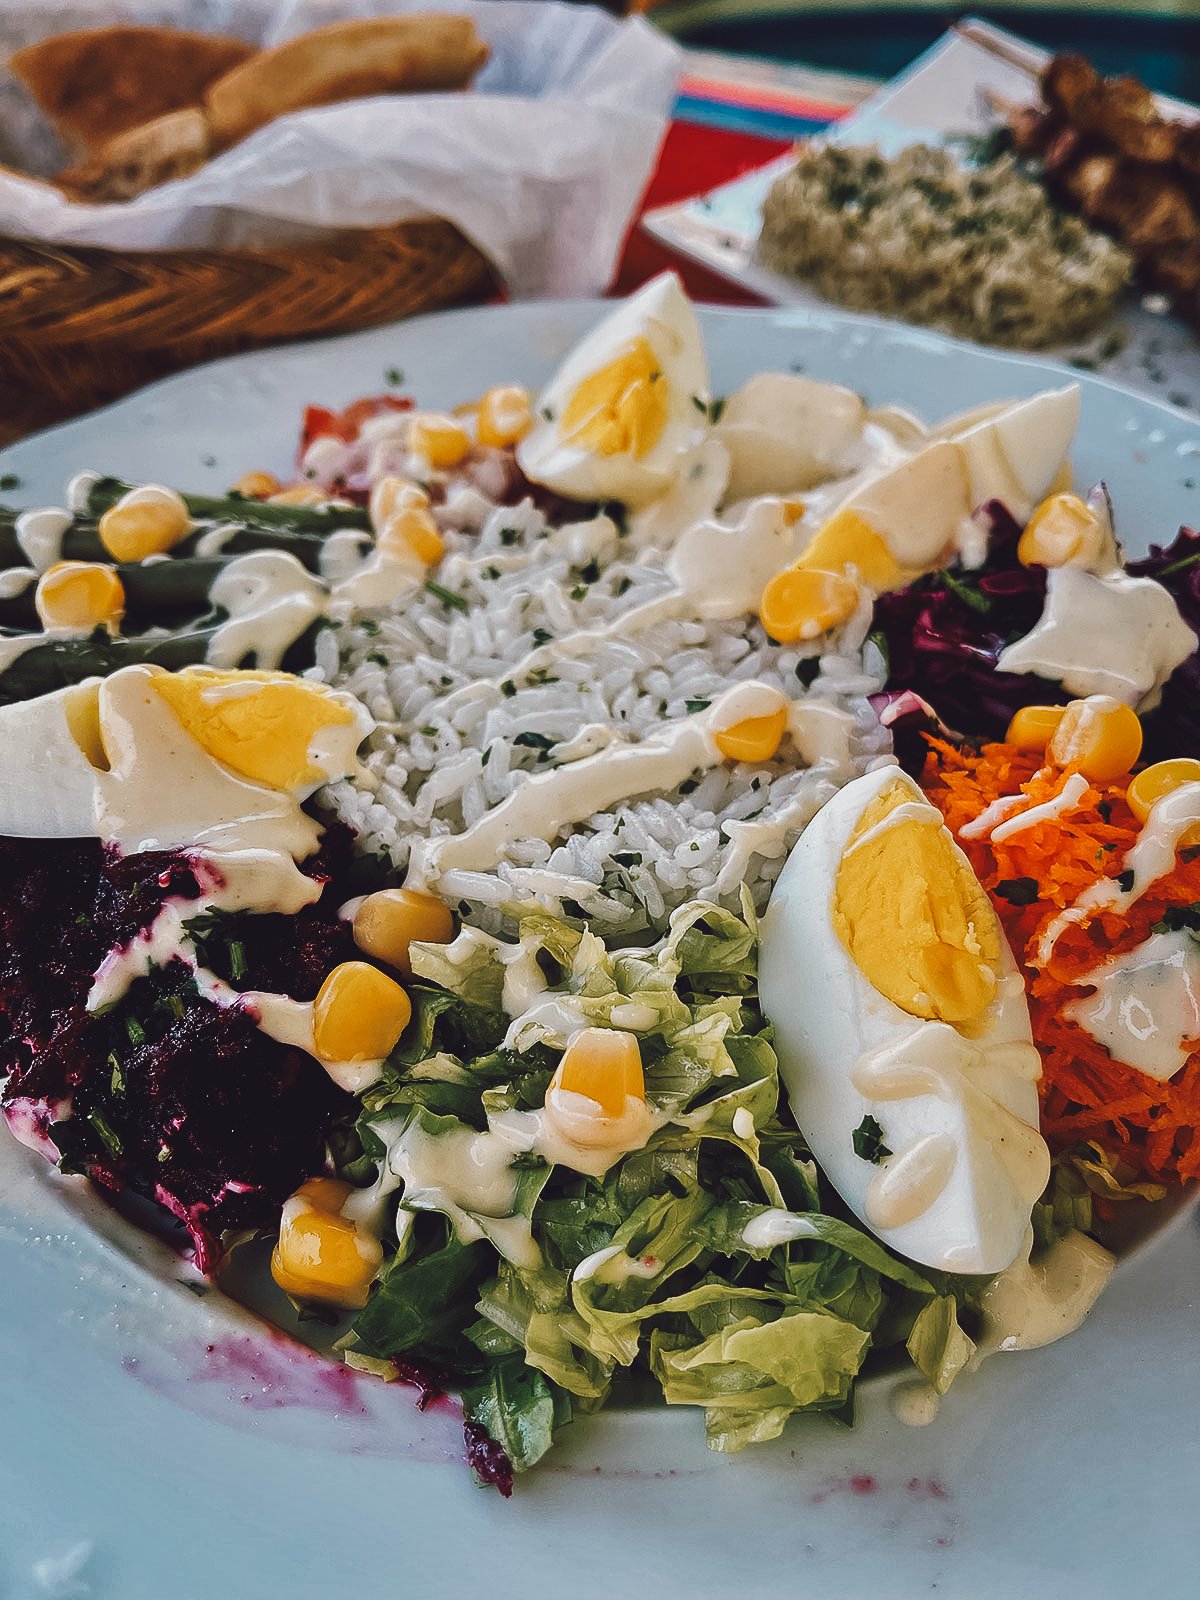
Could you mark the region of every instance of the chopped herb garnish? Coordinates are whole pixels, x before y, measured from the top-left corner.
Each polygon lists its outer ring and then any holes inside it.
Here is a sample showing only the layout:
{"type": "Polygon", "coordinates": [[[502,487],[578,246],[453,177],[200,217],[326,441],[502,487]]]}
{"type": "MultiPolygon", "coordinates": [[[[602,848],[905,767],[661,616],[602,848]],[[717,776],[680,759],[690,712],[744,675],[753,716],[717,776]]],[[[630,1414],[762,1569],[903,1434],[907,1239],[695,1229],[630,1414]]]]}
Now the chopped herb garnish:
{"type": "Polygon", "coordinates": [[[1103,798],[1097,802],[1096,809],[1102,820],[1106,823],[1110,823],[1112,814],[1112,803],[1108,798],[1103,798]]]}
{"type": "Polygon", "coordinates": [[[588,590],[586,584],[578,584],[570,590],[570,598],[575,601],[580,601],[586,598],[588,590]]]}
{"type": "Polygon", "coordinates": [[[122,1153],[122,1144],[118,1135],[100,1109],[92,1109],[87,1114],[87,1119],[110,1153],[114,1157],[119,1157],[122,1153]]]}
{"type": "Polygon", "coordinates": [[[624,867],[634,867],[642,864],[643,857],[641,853],[636,851],[621,851],[613,853],[611,859],[616,863],[624,867]]]}
{"type": "Polygon", "coordinates": [[[1114,876],[1115,880],[1122,893],[1127,894],[1133,890],[1135,879],[1134,869],[1127,869],[1114,876]]]}
{"type": "Polygon", "coordinates": [[[512,679],[506,679],[501,682],[499,686],[502,695],[507,698],[514,697],[517,691],[515,684],[512,679]]]}
{"type": "Polygon", "coordinates": [[[430,737],[436,737],[437,729],[434,725],[427,725],[420,728],[420,732],[423,736],[430,737]]]}
{"type": "Polygon", "coordinates": [[[539,414],[544,421],[549,422],[553,422],[555,418],[555,414],[553,410],[550,406],[544,406],[539,409],[539,414]]]}
{"type": "Polygon", "coordinates": [[[513,745],[534,749],[544,754],[554,747],[555,741],[542,734],[531,731],[523,731],[514,736],[513,745]]]}
{"type": "Polygon", "coordinates": [[[532,637],[535,647],[540,647],[550,642],[553,638],[553,634],[547,630],[539,627],[532,630],[532,637]]]}
{"type": "Polygon", "coordinates": [[[708,418],[710,423],[715,425],[720,421],[726,406],[726,398],[718,396],[711,399],[708,409],[708,418]]]}
{"type": "Polygon", "coordinates": [[[702,396],[693,393],[690,397],[692,405],[707,418],[709,410],[709,404],[702,396]]]}
{"type": "Polygon", "coordinates": [[[679,791],[681,795],[690,795],[699,785],[699,781],[695,778],[688,778],[679,785],[679,791]]]}
{"type": "Polygon", "coordinates": [[[500,579],[501,574],[500,569],[493,565],[489,565],[484,571],[483,575],[485,579],[492,580],[500,579]]]}
{"type": "Polygon", "coordinates": [[[111,1092],[117,1096],[125,1095],[126,1087],[126,1082],[122,1066],[115,1051],[110,1053],[107,1059],[111,1070],[110,1083],[111,1092]]]}
{"type": "Polygon", "coordinates": [[[404,382],[405,375],[402,369],[393,366],[387,368],[385,372],[385,380],[390,387],[400,387],[404,382]]]}
{"type": "Polygon", "coordinates": [[[1039,887],[1036,879],[1029,877],[1020,877],[1000,881],[995,888],[996,894],[1014,906],[1026,906],[1036,903],[1039,898],[1039,887]]]}
{"type": "Polygon", "coordinates": [[[1195,902],[1189,905],[1167,906],[1162,918],[1152,924],[1151,931],[1156,934],[1173,932],[1183,930],[1200,933],[1200,902],[1195,902]]]}
{"type": "Polygon", "coordinates": [[[625,575],[620,581],[617,587],[616,592],[617,597],[623,596],[632,586],[633,579],[625,575]]]}
{"type": "Polygon", "coordinates": [[[366,655],[365,660],[369,663],[384,667],[388,666],[388,659],[386,655],[379,651],[371,651],[366,655]]]}
{"type": "Polygon", "coordinates": [[[443,605],[464,612],[469,611],[469,603],[465,596],[448,589],[431,579],[427,579],[425,583],[425,590],[441,601],[443,605]]]}
{"type": "Polygon", "coordinates": [[[985,614],[991,609],[991,602],[989,598],[953,574],[947,569],[943,568],[935,576],[934,582],[940,581],[961,601],[979,614],[985,614]]]}
{"type": "Polygon", "coordinates": [[[884,1142],[882,1126],[872,1115],[867,1114],[852,1134],[852,1143],[855,1154],[865,1161],[877,1165],[893,1153],[884,1142]]]}
{"type": "Polygon", "coordinates": [[[814,656],[800,660],[795,667],[795,675],[797,679],[804,688],[810,687],[820,673],[820,657],[814,656]]]}
{"type": "Polygon", "coordinates": [[[0,474],[0,492],[4,492],[15,491],[21,487],[22,481],[18,475],[11,473],[0,474]]]}
{"type": "Polygon", "coordinates": [[[238,982],[245,976],[247,969],[247,964],[244,944],[240,940],[230,939],[227,946],[232,982],[238,982]]]}
{"type": "Polygon", "coordinates": [[[374,618],[363,618],[360,623],[361,629],[367,636],[372,637],[377,636],[380,630],[380,625],[374,618]]]}
{"type": "Polygon", "coordinates": [[[144,1043],[146,1037],[145,1032],[139,1020],[131,1015],[125,1019],[126,1030],[130,1043],[136,1047],[144,1043]]]}
{"type": "Polygon", "coordinates": [[[868,636],[868,640],[879,652],[882,658],[885,676],[890,670],[890,652],[886,634],[881,631],[873,631],[868,636]]]}
{"type": "Polygon", "coordinates": [[[491,749],[491,745],[488,745],[483,751],[481,759],[481,767],[486,767],[490,759],[491,749]]]}
{"type": "Polygon", "coordinates": [[[710,699],[688,699],[685,703],[687,714],[696,714],[705,710],[711,705],[710,699]]]}
{"type": "Polygon", "coordinates": [[[500,530],[499,535],[500,540],[503,546],[510,547],[516,544],[520,537],[520,532],[517,528],[511,527],[505,527],[500,530]]]}

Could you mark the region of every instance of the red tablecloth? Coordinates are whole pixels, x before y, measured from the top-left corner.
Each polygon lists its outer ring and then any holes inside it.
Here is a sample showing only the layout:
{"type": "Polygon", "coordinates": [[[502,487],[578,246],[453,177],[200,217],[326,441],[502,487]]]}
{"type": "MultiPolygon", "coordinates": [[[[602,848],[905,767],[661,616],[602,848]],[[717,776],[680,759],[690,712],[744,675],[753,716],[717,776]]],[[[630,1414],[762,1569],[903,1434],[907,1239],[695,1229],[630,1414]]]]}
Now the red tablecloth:
{"type": "MultiPolygon", "coordinates": [[[[643,211],[684,199],[765,164],[788,148],[790,142],[680,121],[670,125],[658,166],[642,204],[643,211]]],[[[636,223],[629,238],[612,294],[625,296],[667,266],[678,270],[692,298],[734,304],[758,304],[763,302],[703,268],[684,261],[645,234],[636,223]]]]}

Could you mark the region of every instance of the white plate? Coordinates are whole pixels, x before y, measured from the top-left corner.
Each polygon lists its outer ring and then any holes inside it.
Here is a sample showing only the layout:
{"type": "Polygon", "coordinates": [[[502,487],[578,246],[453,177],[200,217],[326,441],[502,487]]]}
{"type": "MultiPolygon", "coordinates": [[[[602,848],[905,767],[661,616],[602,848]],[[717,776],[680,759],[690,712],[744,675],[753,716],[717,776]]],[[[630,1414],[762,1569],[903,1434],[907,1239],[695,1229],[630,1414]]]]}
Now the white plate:
{"type": "MultiPolygon", "coordinates": [[[[1185,1218],[1125,1265],[1085,1327],[1066,1343],[1019,1357],[998,1357],[955,1388],[932,1427],[912,1430],[892,1420],[884,1384],[868,1385],[854,1432],[822,1419],[795,1424],[780,1442],[729,1460],[705,1453],[698,1413],[626,1410],[574,1425],[545,1468],[519,1483],[513,1502],[473,1487],[459,1459],[460,1430],[448,1411],[416,1412],[407,1391],[340,1374],[271,1334],[216,1292],[196,1298],[179,1263],[110,1213],[77,1179],[62,1179],[5,1136],[0,1142],[0,1593],[7,1600],[78,1594],[97,1600],[325,1600],[340,1593],[443,1600],[631,1596],[908,1600],[934,1591],[968,1600],[1054,1595],[1102,1600],[1141,1591],[1192,1593],[1200,1563],[1200,1365],[1195,1356],[1200,1237],[1185,1218]]],[[[428,404],[448,404],[505,379],[537,384],[600,308],[581,302],[462,311],[342,339],[236,358],[179,377],[0,455],[0,472],[21,476],[20,500],[58,499],[66,477],[83,464],[202,489],[222,487],[245,468],[287,466],[305,401],[340,404],[383,387],[390,367],[428,404]]],[[[797,364],[932,416],[1062,381],[1060,371],[867,319],[827,312],[702,311],[718,393],[756,370],[797,364]]],[[[1078,473],[1112,484],[1124,533],[1137,548],[1171,536],[1200,500],[1200,423],[1085,377],[1078,473]]]]}
{"type": "MultiPolygon", "coordinates": [[[[995,125],[983,92],[1023,104],[1034,98],[1036,73],[1049,54],[989,24],[969,22],[970,37],[953,31],[821,137],[845,145],[876,143],[889,154],[915,142],[939,144],[955,136],[985,134],[995,125]]],[[[793,162],[789,153],[704,194],[645,213],[641,225],[660,242],[774,304],[786,306],[823,306],[829,303],[808,286],[761,265],[756,258],[762,205],[772,184],[793,162]]],[[[1081,345],[1054,353],[1154,397],[1200,410],[1200,346],[1195,333],[1151,297],[1139,304],[1132,296],[1108,325],[1081,345]]],[[[1158,96],[1161,111],[1188,121],[1198,117],[1196,107],[1158,96]]]]}

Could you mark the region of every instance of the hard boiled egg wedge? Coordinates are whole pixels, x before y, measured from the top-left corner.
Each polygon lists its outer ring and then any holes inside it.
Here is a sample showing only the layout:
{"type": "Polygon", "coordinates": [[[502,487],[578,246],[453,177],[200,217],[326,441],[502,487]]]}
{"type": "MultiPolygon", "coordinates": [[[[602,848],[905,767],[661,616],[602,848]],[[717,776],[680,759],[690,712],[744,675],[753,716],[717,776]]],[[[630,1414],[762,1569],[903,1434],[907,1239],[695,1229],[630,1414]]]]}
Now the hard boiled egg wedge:
{"type": "Polygon", "coordinates": [[[97,769],[107,764],[97,722],[100,678],[91,678],[77,684],[33,699],[0,706],[0,836],[39,838],[74,838],[90,836],[94,830],[94,801],[97,769]]]}
{"type": "Polygon", "coordinates": [[[822,1168],[847,1204],[889,1247],[923,1265],[956,1273],[992,1275],[1016,1260],[1050,1169],[1049,1152],[1038,1130],[1039,1055],[1032,1041],[1024,987],[993,907],[938,812],[899,768],[887,767],[849,783],[823,808],[796,844],[776,885],[762,928],[760,991],[763,1008],[774,1028],[781,1072],[797,1122],[822,1168]]]}
{"type": "Polygon", "coordinates": [[[969,560],[982,539],[971,513],[990,500],[1000,500],[1020,523],[1061,478],[1078,422],[1080,389],[1074,385],[1006,405],[949,437],[937,438],[884,472],[857,483],[818,530],[803,557],[803,564],[833,571],[855,566],[861,581],[877,591],[897,587],[963,553],[969,560]]]}
{"type": "Polygon", "coordinates": [[[696,318],[676,275],[666,272],[616,308],[574,348],[536,402],[534,427],[517,448],[518,463],[529,479],[572,498],[587,500],[615,500],[637,509],[667,492],[707,430],[709,387],[706,359],[696,318]]]}

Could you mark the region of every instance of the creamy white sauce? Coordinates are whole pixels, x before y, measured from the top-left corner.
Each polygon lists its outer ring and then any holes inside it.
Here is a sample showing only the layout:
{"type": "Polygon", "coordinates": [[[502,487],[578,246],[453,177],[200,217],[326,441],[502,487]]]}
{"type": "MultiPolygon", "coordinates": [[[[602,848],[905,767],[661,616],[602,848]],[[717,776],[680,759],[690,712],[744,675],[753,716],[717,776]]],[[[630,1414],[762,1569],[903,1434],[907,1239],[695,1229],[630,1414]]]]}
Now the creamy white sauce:
{"type": "Polygon", "coordinates": [[[0,598],[10,599],[18,597],[36,582],[38,574],[31,567],[15,567],[0,571],[0,598]]]}
{"type": "Polygon", "coordinates": [[[243,530],[238,524],[219,524],[203,532],[196,540],[194,548],[197,557],[210,558],[221,555],[230,541],[243,530]]]}
{"type": "Polygon", "coordinates": [[[1029,797],[1022,792],[998,797],[975,818],[964,824],[957,832],[960,839],[971,840],[988,837],[995,826],[1027,803],[1029,797]]]}
{"type": "Polygon", "coordinates": [[[879,1229],[895,1229],[913,1221],[927,1211],[942,1194],[949,1182],[958,1159],[958,1146],[947,1133],[931,1133],[916,1140],[901,1151],[888,1157],[870,1182],[865,1197],[865,1216],[872,1227],[879,1229]]]}
{"type": "Polygon", "coordinates": [[[757,611],[766,584],[798,554],[803,542],[800,522],[791,515],[781,499],[763,499],[749,503],[738,522],[731,525],[710,519],[688,527],[680,536],[666,563],[666,570],[676,584],[690,614],[708,619],[732,619],[757,611]]]}
{"type": "Polygon", "coordinates": [[[207,651],[207,660],[216,667],[237,667],[250,658],[259,669],[277,669],[290,646],[325,612],[326,590],[291,554],[279,551],[254,551],[234,558],[221,570],[210,589],[210,601],[230,613],[228,619],[217,628],[207,651]]]}
{"type": "Polygon", "coordinates": [[[681,534],[713,515],[729,484],[730,458],[725,444],[711,436],[702,441],[681,465],[673,482],[664,494],[650,504],[630,514],[628,535],[631,549],[640,553],[651,548],[669,551],[681,534]]]}
{"type": "Polygon", "coordinates": [[[1073,773],[1068,777],[1061,790],[1049,800],[1008,817],[992,827],[990,836],[992,843],[998,844],[1044,822],[1053,820],[1079,808],[1089,788],[1089,781],[1080,773],[1073,773]]]}
{"type": "Polygon", "coordinates": [[[403,1184],[402,1205],[413,1210],[438,1210],[448,1217],[459,1239],[467,1243],[487,1237],[508,1260],[523,1268],[534,1271],[541,1265],[541,1252],[533,1239],[529,1219],[514,1214],[517,1194],[517,1175],[511,1161],[523,1148],[494,1131],[480,1132],[467,1128],[430,1136],[414,1122],[388,1144],[387,1172],[403,1184]]]}
{"type": "Polygon", "coordinates": [[[892,1389],[889,1396],[890,1407],[897,1420],[908,1426],[925,1427],[935,1421],[941,1406],[941,1397],[933,1387],[922,1378],[898,1383],[892,1389]]]}
{"type": "Polygon", "coordinates": [[[1050,922],[1039,937],[1035,964],[1044,968],[1051,959],[1058,940],[1071,926],[1084,925],[1101,911],[1123,912],[1138,900],[1157,880],[1173,870],[1180,842],[1190,829],[1200,824],[1200,783],[1186,784],[1164,796],[1152,807],[1135,844],[1124,856],[1121,874],[1132,873],[1130,887],[1123,890],[1115,877],[1102,879],[1092,885],[1050,922]]]}
{"type": "Polygon", "coordinates": [[[1189,1056],[1188,1042],[1200,1039],[1200,946],[1186,930],[1155,934],[1124,955],[1110,959],[1078,980],[1079,984],[1095,986],[1095,994],[1065,1006],[1065,1015],[1082,1027],[1117,1060],[1158,1081],[1167,1082],[1181,1070],[1189,1056]]]}
{"type": "Polygon", "coordinates": [[[42,573],[61,559],[63,540],[73,520],[71,512],[57,507],[46,507],[23,512],[16,518],[15,531],[17,543],[37,573],[42,573]]]}
{"type": "Polygon", "coordinates": [[[86,514],[90,493],[101,480],[101,473],[89,470],[84,470],[77,473],[69,480],[66,490],[67,506],[74,515],[86,514]]]}
{"type": "Polygon", "coordinates": [[[1115,1258],[1087,1235],[1073,1231],[1049,1247],[1035,1263],[1030,1261],[1029,1243],[1019,1259],[984,1288],[980,1299],[984,1330],[978,1346],[982,1354],[1040,1348],[1070,1334],[1079,1327],[1108,1282],[1115,1265],[1115,1258]]]}
{"type": "Polygon", "coordinates": [[[763,716],[788,705],[779,691],[755,680],[731,688],[704,711],[681,719],[637,744],[619,739],[598,754],[543,773],[530,774],[505,799],[460,833],[415,842],[410,860],[408,883],[412,887],[428,888],[447,872],[489,869],[514,841],[530,838],[554,839],[565,827],[645,792],[672,790],[698,769],[708,770],[724,759],[714,741],[714,733],[744,719],[763,716]]]}
{"type": "Polygon", "coordinates": [[[1132,577],[1120,571],[1098,574],[1078,566],[1064,566],[1048,571],[1046,598],[1041,618],[1029,634],[1006,647],[997,660],[998,671],[1033,673],[1059,683],[1075,697],[1105,693],[1143,711],[1156,706],[1163,686],[1174,670],[1196,650],[1198,642],[1168,591],[1152,579],[1132,577]]]}
{"type": "Polygon", "coordinates": [[[618,1285],[632,1279],[653,1279],[662,1272],[664,1263],[658,1258],[651,1256],[632,1258],[619,1246],[608,1246],[594,1252],[579,1263],[571,1274],[573,1283],[582,1284],[595,1280],[605,1284],[618,1285]]]}
{"type": "Polygon", "coordinates": [[[281,1043],[304,1051],[317,1061],[335,1083],[349,1094],[360,1094],[379,1079],[384,1058],[358,1060],[350,1062],[330,1062],[317,1053],[314,1037],[314,1004],[310,1001],[299,1001],[286,996],[262,991],[243,991],[238,998],[241,1005],[252,1016],[263,1033],[281,1043]]]}

